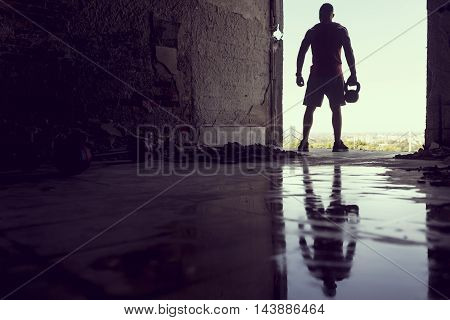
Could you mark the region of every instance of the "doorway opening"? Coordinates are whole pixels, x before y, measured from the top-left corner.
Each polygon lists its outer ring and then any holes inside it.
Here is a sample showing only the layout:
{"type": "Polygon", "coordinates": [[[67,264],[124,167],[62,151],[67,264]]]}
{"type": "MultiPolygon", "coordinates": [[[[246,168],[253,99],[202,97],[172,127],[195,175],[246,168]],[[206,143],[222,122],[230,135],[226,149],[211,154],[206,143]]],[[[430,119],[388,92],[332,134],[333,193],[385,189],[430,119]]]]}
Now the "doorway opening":
{"type": "MultiPolygon", "coordinates": [[[[335,21],[345,26],[349,32],[356,58],[358,79],[362,86],[359,102],[342,107],[343,121],[343,139],[350,148],[355,149],[387,151],[414,151],[420,148],[424,143],[426,104],[426,62],[427,20],[426,0],[415,1],[405,0],[392,1],[384,0],[373,2],[354,0],[335,0],[331,2],[335,9],[335,21]]],[[[284,19],[283,42],[284,51],[283,84],[283,109],[284,147],[288,149],[296,148],[302,137],[302,125],[304,109],[303,100],[306,87],[300,88],[296,85],[296,63],[298,51],[302,40],[307,30],[319,22],[319,8],[326,0],[284,0],[284,19]]],[[[310,140],[312,148],[330,148],[334,140],[332,132],[331,113],[326,97],[322,107],[316,110],[310,140]]],[[[311,50],[308,51],[303,69],[303,78],[307,80],[311,63],[311,50]]],[[[345,80],[349,77],[348,67],[344,53],[342,56],[345,80]]]]}

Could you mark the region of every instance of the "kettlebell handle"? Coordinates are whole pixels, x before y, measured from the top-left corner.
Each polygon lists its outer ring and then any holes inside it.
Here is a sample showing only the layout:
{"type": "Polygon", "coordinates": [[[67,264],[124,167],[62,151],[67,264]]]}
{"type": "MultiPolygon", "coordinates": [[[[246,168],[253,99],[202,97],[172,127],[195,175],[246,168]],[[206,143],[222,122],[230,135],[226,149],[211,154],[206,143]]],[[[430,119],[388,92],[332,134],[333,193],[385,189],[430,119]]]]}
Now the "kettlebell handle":
{"type": "MultiPolygon", "coordinates": [[[[359,93],[361,89],[361,86],[359,82],[357,82],[356,85],[356,92],[359,93]]],[[[351,89],[349,89],[350,85],[349,86],[348,81],[345,85],[345,92],[347,92],[351,89]]]]}

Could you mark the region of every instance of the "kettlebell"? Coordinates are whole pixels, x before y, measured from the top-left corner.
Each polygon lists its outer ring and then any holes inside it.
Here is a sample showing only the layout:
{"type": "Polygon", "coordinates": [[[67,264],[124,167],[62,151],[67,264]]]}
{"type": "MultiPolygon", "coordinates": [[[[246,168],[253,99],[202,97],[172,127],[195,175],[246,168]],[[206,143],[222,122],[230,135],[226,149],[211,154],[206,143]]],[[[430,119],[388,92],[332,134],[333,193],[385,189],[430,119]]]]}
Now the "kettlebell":
{"type": "Polygon", "coordinates": [[[359,94],[361,87],[360,83],[358,81],[356,84],[356,90],[350,90],[348,82],[347,82],[345,86],[345,99],[347,103],[356,103],[359,99],[359,94]]]}

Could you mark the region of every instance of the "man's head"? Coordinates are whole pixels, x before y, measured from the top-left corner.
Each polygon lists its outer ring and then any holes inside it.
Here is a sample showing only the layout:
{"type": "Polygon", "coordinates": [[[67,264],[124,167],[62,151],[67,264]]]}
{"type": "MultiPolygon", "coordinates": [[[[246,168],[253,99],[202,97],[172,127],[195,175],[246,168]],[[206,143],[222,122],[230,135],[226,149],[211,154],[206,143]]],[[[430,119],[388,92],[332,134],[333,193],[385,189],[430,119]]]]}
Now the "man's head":
{"type": "Polygon", "coordinates": [[[333,276],[327,275],[323,280],[323,285],[322,290],[324,294],[328,297],[335,297],[337,292],[337,285],[334,279],[333,280],[333,276]]]}
{"type": "Polygon", "coordinates": [[[332,5],[328,3],[326,3],[322,5],[320,9],[320,21],[323,22],[331,22],[334,17],[334,9],[332,5]]]}

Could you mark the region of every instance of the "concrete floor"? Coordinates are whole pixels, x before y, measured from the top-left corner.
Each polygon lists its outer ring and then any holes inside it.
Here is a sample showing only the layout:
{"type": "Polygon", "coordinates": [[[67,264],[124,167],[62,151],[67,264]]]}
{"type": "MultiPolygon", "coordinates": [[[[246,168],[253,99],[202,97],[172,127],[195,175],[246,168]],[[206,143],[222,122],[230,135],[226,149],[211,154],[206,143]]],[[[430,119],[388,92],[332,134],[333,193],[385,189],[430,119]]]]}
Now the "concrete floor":
{"type": "Polygon", "coordinates": [[[47,169],[32,175],[2,174],[0,188],[0,284],[0,294],[10,299],[284,299],[440,299],[450,296],[450,204],[449,188],[435,188],[425,184],[416,184],[421,173],[399,169],[435,164],[412,161],[395,161],[388,153],[354,152],[336,155],[326,151],[316,151],[292,163],[279,165],[265,163],[243,169],[237,165],[220,165],[213,168],[218,174],[208,176],[194,172],[187,176],[170,175],[137,176],[135,164],[108,165],[97,162],[81,176],[62,179],[47,169]]]}

